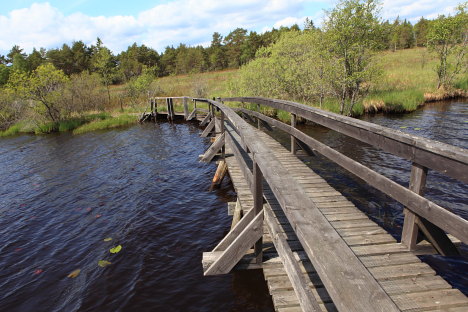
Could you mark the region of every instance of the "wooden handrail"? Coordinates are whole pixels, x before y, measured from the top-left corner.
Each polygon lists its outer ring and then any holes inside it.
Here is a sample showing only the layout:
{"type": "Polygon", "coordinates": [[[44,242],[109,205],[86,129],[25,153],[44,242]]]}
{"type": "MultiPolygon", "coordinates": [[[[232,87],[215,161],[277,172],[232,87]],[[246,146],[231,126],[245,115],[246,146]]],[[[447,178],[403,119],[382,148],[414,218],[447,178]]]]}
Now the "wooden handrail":
{"type": "Polygon", "coordinates": [[[390,179],[365,166],[307,135],[303,132],[293,127],[282,122],[266,116],[257,112],[245,109],[240,109],[241,112],[265,121],[300,140],[316,151],[355,175],[363,179],[370,185],[386,194],[404,205],[410,210],[416,214],[428,220],[442,229],[458,238],[465,243],[468,243],[468,221],[425,198],[409,189],[404,187],[390,179]]]}
{"type": "Polygon", "coordinates": [[[371,123],[325,111],[302,104],[289,101],[272,99],[257,97],[231,97],[229,98],[221,98],[220,101],[231,101],[260,104],[286,111],[300,117],[314,122],[336,131],[364,142],[428,168],[433,169],[463,182],[468,183],[468,150],[432,140],[412,135],[371,123]]]}
{"type": "Polygon", "coordinates": [[[257,164],[262,173],[264,178],[277,198],[289,221],[295,230],[299,240],[322,280],[334,302],[339,309],[358,311],[398,311],[397,307],[348,246],[318,209],[315,204],[307,195],[301,186],[297,184],[289,174],[287,169],[276,158],[267,145],[258,138],[257,130],[250,125],[231,109],[220,102],[207,100],[211,104],[220,109],[229,123],[239,135],[250,151],[252,160],[257,164]]]}

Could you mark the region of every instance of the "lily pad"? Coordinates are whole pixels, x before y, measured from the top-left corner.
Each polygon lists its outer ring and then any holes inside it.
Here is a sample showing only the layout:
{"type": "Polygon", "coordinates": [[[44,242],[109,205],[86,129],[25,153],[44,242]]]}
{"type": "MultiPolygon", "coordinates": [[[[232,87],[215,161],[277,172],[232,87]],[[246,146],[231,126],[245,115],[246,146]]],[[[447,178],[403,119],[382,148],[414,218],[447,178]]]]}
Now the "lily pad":
{"type": "Polygon", "coordinates": [[[104,260],[99,260],[98,263],[99,266],[102,267],[106,267],[106,266],[111,264],[111,262],[104,260]]]}
{"type": "Polygon", "coordinates": [[[71,278],[75,278],[79,275],[81,271],[80,269],[77,269],[73,271],[66,277],[71,278]]]}
{"type": "Polygon", "coordinates": [[[110,253],[117,253],[121,251],[122,247],[121,245],[118,245],[110,249],[110,253]]]}

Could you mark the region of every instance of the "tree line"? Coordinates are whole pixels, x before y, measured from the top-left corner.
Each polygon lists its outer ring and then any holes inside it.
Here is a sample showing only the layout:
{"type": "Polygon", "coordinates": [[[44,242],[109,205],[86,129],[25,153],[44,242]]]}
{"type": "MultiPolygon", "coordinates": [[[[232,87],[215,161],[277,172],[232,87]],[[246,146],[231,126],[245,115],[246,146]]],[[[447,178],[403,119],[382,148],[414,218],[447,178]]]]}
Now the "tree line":
{"type": "Polygon", "coordinates": [[[253,59],[259,48],[268,46],[277,41],[281,34],[293,30],[300,30],[296,24],[290,27],[281,27],[261,34],[241,28],[237,28],[224,37],[218,32],[213,33],[211,43],[209,47],[197,46],[192,47],[182,43],[176,47],[168,45],[163,52],[158,53],[155,49],[135,43],[115,56],[98,37],[96,43],[88,46],[82,41],[76,41],[71,44],[63,44],[61,48],[47,50],[43,48],[38,49],[34,48],[32,52],[28,54],[16,44],[6,55],[0,55],[0,85],[4,85],[8,80],[9,74],[14,71],[19,71],[31,73],[41,65],[47,63],[53,64],[55,68],[61,70],[68,76],[86,71],[99,73],[107,79],[112,85],[127,82],[146,71],[157,77],[172,75],[195,73],[233,68],[237,68],[253,59]]]}
{"type": "MultiPolygon", "coordinates": [[[[253,59],[260,48],[267,47],[277,42],[281,35],[287,32],[301,30],[297,24],[290,27],[281,27],[260,34],[254,31],[249,31],[243,28],[237,28],[224,37],[218,32],[213,33],[211,43],[208,47],[198,46],[191,46],[181,43],[177,46],[167,46],[163,52],[158,53],[155,49],[135,43],[116,55],[106,47],[98,37],[95,44],[87,45],[82,41],[76,41],[70,44],[63,44],[62,47],[47,50],[43,48],[35,49],[27,55],[19,45],[14,45],[6,55],[0,55],[0,85],[5,85],[12,71],[32,72],[42,64],[49,63],[69,76],[85,71],[99,73],[103,78],[106,84],[118,84],[127,82],[147,71],[155,77],[239,68],[253,59]]],[[[397,17],[392,23],[388,20],[381,22],[377,48],[381,50],[394,50],[428,46],[428,30],[434,21],[422,18],[415,24],[397,17]]],[[[311,20],[307,19],[304,23],[303,30],[317,29],[311,20]]]]}

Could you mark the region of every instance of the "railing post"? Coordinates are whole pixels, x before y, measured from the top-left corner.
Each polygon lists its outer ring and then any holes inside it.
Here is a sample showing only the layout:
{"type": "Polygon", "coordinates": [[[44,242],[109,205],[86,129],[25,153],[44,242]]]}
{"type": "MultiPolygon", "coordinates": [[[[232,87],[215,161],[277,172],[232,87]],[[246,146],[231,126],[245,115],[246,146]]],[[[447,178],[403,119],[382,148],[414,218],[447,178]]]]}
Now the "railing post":
{"type": "MultiPolygon", "coordinates": [[[[297,150],[296,138],[292,135],[291,136],[291,152],[294,156],[296,154],[297,150]]],[[[296,114],[291,113],[291,127],[295,128],[296,126],[297,118],[296,114]]]]}
{"type": "MultiPolygon", "coordinates": [[[[261,123],[261,121],[258,117],[257,120],[257,125],[258,129],[260,129],[261,123]]],[[[257,104],[257,109],[258,113],[261,113],[261,109],[260,104],[257,104]]]]}
{"type": "Polygon", "coordinates": [[[197,105],[197,101],[196,100],[192,100],[194,101],[194,109],[195,113],[194,116],[196,120],[197,118],[197,113],[196,109],[197,105]]]}
{"type": "MultiPolygon", "coordinates": [[[[220,112],[220,114],[221,128],[220,130],[222,135],[223,134],[225,133],[225,124],[224,126],[225,117],[224,113],[221,109],[220,112]]],[[[222,150],[222,157],[224,160],[225,156],[225,145],[223,145],[222,150]]]]}
{"type": "MultiPolygon", "coordinates": [[[[408,209],[404,207],[404,213],[405,215],[401,242],[408,247],[409,250],[413,250],[416,246],[419,229],[417,222],[418,217],[412,212],[408,209]]],[[[418,194],[422,196],[424,195],[424,190],[426,182],[427,173],[428,169],[416,163],[412,164],[411,172],[409,189],[418,194]]]]}
{"type": "Polygon", "coordinates": [[[183,101],[184,115],[185,120],[187,120],[187,119],[189,115],[188,103],[187,99],[188,99],[187,97],[183,97],[183,101]]]}
{"type": "MultiPolygon", "coordinates": [[[[256,161],[254,159],[253,168],[253,179],[252,190],[254,202],[254,206],[253,207],[255,215],[259,214],[263,208],[263,175],[256,161]]],[[[263,242],[261,237],[255,244],[254,249],[255,254],[256,258],[256,263],[262,263],[263,254],[262,251],[263,242]]]]}

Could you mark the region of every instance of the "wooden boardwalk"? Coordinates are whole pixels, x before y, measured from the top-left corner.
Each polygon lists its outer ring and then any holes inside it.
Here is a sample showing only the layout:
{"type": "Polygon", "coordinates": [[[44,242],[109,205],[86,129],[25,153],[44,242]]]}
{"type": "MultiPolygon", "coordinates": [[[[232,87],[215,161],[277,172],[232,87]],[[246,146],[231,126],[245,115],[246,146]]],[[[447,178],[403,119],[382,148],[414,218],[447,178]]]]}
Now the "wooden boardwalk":
{"type": "MultiPolygon", "coordinates": [[[[299,159],[263,132],[260,136],[276,154],[279,160],[287,167],[298,183],[302,185],[308,194],[335,229],[351,248],[402,311],[468,311],[468,298],[458,290],[454,289],[428,265],[421,262],[415,254],[434,253],[433,249],[427,244],[416,252],[410,252],[383,229],[371,220],[338,192],[330,186],[299,159]]],[[[271,234],[265,225],[263,241],[264,245],[263,272],[276,310],[284,312],[302,311],[288,276],[272,242],[271,234]]],[[[273,212],[277,224],[286,235],[289,244],[313,292],[323,311],[337,311],[312,264],[308,259],[277,201],[271,192],[265,192],[266,208],[273,212]]],[[[232,148],[228,145],[226,151],[229,173],[245,215],[253,206],[253,197],[245,180],[238,162],[232,154],[232,148]]]]}
{"type": "MultiPolygon", "coordinates": [[[[468,221],[423,197],[428,169],[435,170],[463,182],[468,182],[468,154],[466,150],[309,107],[298,103],[261,98],[232,98],[224,100],[254,103],[258,105],[257,111],[241,109],[237,113],[219,101],[204,99],[193,99],[193,109],[190,113],[187,97],[182,96],[185,120],[197,119],[197,111],[204,112],[200,125],[205,126],[202,137],[213,135],[212,144],[199,160],[208,162],[218,155],[219,163],[212,186],[228,171],[238,197],[234,210],[233,224],[230,231],[211,252],[203,253],[204,275],[228,274],[232,269],[262,269],[276,310],[285,312],[306,311],[468,311],[468,299],[461,291],[454,289],[429,266],[418,259],[417,254],[439,253],[443,255],[459,255],[457,243],[468,243],[468,221]],[[401,243],[397,241],[300,160],[308,153],[319,153],[404,205],[405,219],[401,243]],[[297,117],[302,117],[406,159],[412,162],[410,186],[406,188],[306,135],[295,127],[297,117]],[[239,116],[239,112],[252,123],[268,128],[275,127],[291,135],[291,151],[285,148],[266,133],[254,127],[239,116]],[[291,113],[291,126],[260,113],[260,104],[291,113]],[[197,101],[208,104],[208,109],[200,110],[196,105],[197,101]],[[424,235],[427,241],[418,242],[418,234],[424,235]]],[[[167,118],[173,120],[175,115],[172,98],[166,98],[167,118]]],[[[150,119],[158,117],[156,99],[151,101],[150,119]]]]}

